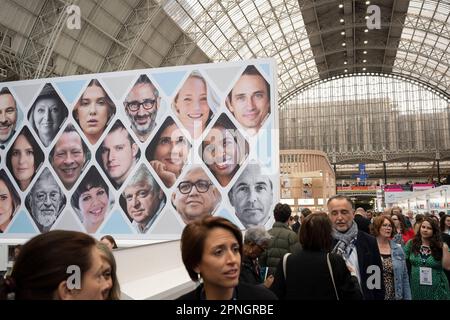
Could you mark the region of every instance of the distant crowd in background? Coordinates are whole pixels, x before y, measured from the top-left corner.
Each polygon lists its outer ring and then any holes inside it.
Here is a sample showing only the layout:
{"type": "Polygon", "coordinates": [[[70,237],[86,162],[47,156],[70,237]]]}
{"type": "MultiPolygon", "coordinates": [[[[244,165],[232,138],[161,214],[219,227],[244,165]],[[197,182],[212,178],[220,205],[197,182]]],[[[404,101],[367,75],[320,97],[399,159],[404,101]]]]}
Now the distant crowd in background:
{"type": "MultiPolygon", "coordinates": [[[[178,298],[184,300],[263,300],[286,299],[311,300],[450,300],[450,251],[450,215],[444,212],[438,214],[415,214],[411,211],[404,213],[400,207],[387,208],[382,212],[367,211],[362,208],[355,208],[350,198],[338,194],[327,201],[327,212],[304,209],[297,215],[293,215],[290,205],[280,203],[276,204],[273,211],[274,223],[268,231],[262,226],[252,226],[244,232],[226,218],[210,216],[189,222],[181,234],[181,257],[189,276],[197,285],[195,289],[178,298]]],[[[19,248],[12,271],[4,278],[0,276],[0,299],[20,299],[116,300],[120,298],[120,288],[116,273],[117,267],[111,250],[117,247],[113,238],[109,236],[102,238],[101,242],[84,233],[56,230],[38,235],[19,248]],[[76,265],[81,269],[81,288],[75,288],[69,284],[71,274],[67,272],[67,266],[76,265]]]]}

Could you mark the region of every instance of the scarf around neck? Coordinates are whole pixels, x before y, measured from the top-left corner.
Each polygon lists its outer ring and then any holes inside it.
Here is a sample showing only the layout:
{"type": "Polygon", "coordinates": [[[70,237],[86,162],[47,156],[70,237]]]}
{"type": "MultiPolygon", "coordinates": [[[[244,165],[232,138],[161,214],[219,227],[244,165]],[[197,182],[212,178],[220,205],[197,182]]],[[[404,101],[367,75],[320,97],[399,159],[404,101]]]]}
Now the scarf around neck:
{"type": "Polygon", "coordinates": [[[348,259],[351,253],[355,246],[355,242],[357,237],[358,231],[357,225],[355,221],[353,221],[351,227],[344,233],[342,233],[333,228],[332,233],[333,238],[338,241],[334,248],[333,247],[332,253],[338,254],[342,256],[346,259],[348,259]]]}

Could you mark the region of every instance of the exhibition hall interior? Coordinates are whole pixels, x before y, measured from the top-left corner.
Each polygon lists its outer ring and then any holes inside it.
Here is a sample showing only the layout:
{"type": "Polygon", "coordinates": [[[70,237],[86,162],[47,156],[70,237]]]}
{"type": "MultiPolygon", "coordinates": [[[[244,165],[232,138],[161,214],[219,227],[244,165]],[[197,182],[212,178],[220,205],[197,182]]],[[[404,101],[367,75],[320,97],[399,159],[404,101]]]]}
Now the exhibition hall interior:
{"type": "Polygon", "coordinates": [[[0,0],[0,300],[68,299],[101,300],[450,300],[450,2],[441,0],[0,0]],[[75,277],[83,287],[70,288],[75,277]]]}

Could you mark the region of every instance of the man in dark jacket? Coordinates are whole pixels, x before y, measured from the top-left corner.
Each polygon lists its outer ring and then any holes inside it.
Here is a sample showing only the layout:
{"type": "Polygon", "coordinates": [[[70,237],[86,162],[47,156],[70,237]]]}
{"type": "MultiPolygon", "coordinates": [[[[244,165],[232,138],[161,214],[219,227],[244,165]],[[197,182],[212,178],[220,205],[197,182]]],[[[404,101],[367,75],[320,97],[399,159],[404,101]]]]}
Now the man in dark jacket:
{"type": "Polygon", "coordinates": [[[334,247],[332,252],[342,255],[347,264],[354,268],[357,275],[365,300],[384,300],[384,285],[382,273],[382,263],[376,239],[372,236],[359,230],[354,219],[354,214],[353,203],[348,197],[341,195],[337,195],[330,198],[327,203],[329,217],[333,226],[334,247]]]}
{"type": "Polygon", "coordinates": [[[358,229],[358,230],[363,231],[369,234],[370,234],[370,220],[365,217],[366,213],[364,209],[360,207],[355,210],[354,222],[355,221],[356,222],[358,229]]]}
{"type": "Polygon", "coordinates": [[[301,248],[298,239],[298,235],[293,232],[288,226],[289,217],[291,216],[291,210],[290,205],[278,203],[274,209],[274,214],[275,222],[272,228],[268,232],[272,237],[270,240],[268,248],[260,258],[260,263],[262,267],[269,267],[269,274],[274,274],[280,259],[287,253],[291,253],[301,248]]]}
{"type": "Polygon", "coordinates": [[[296,215],[293,217],[294,221],[293,225],[291,227],[293,232],[294,231],[297,235],[300,228],[299,216],[297,215],[296,215]]]}

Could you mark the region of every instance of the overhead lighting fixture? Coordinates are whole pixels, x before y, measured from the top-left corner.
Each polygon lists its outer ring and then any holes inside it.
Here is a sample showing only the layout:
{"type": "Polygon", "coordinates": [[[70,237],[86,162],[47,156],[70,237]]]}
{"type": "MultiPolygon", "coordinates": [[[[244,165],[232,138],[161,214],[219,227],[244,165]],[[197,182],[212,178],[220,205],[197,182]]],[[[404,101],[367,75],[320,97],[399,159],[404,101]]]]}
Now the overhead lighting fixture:
{"type": "Polygon", "coordinates": [[[348,69],[344,69],[344,72],[347,73],[348,71],[348,69]]]}
{"type": "Polygon", "coordinates": [[[366,1],[366,3],[365,1],[366,5],[370,5],[370,1],[366,1]]]}
{"type": "Polygon", "coordinates": [[[339,8],[343,8],[344,5],[343,4],[339,4],[339,8]]]}
{"type": "Polygon", "coordinates": [[[364,58],[363,63],[366,63],[368,61],[365,59],[364,58]]]}
{"type": "Polygon", "coordinates": [[[365,16],[365,20],[368,20],[369,18],[369,16],[365,16]]]}
{"type": "Polygon", "coordinates": [[[343,31],[342,30],[341,35],[345,35],[345,31],[343,31]]]}
{"type": "Polygon", "coordinates": [[[364,40],[364,44],[367,44],[368,42],[368,40],[364,40]]]}
{"type": "Polygon", "coordinates": [[[343,41],[342,46],[346,46],[346,43],[344,42],[343,41]]]}
{"type": "Polygon", "coordinates": [[[344,23],[345,21],[342,17],[340,20],[340,23],[344,23]]]}
{"type": "Polygon", "coordinates": [[[363,71],[367,71],[366,70],[365,66],[364,68],[362,68],[363,71]]]}
{"type": "Polygon", "coordinates": [[[363,51],[363,54],[367,54],[367,51],[363,51]]]}
{"type": "Polygon", "coordinates": [[[364,32],[366,33],[370,30],[367,29],[365,29],[364,32]]]}
{"type": "Polygon", "coordinates": [[[346,61],[344,61],[344,65],[347,65],[348,62],[346,61]]]}

